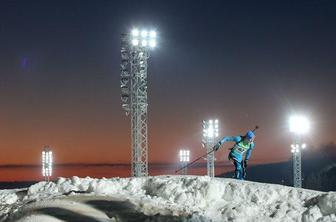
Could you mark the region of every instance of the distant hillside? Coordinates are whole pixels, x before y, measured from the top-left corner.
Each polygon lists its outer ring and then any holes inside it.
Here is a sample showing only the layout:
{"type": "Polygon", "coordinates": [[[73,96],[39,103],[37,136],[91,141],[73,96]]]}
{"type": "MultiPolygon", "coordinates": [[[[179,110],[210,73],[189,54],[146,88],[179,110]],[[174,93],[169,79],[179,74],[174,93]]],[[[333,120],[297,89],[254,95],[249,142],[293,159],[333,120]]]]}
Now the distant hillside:
{"type": "Polygon", "coordinates": [[[311,189],[325,191],[336,191],[336,164],[332,164],[315,173],[313,173],[306,177],[305,186],[306,188],[311,189]]]}
{"type": "Polygon", "coordinates": [[[22,182],[0,182],[0,190],[3,189],[16,189],[29,187],[34,184],[38,182],[34,181],[24,181],[22,182]]]}

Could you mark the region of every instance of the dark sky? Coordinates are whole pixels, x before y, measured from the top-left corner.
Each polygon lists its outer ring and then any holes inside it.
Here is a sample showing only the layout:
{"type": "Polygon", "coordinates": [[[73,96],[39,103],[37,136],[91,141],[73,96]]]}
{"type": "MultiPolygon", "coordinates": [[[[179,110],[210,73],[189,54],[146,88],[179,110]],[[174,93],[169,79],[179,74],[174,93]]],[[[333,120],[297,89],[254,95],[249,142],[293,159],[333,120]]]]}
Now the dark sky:
{"type": "MultiPolygon", "coordinates": [[[[81,168],[82,164],[122,164],[130,163],[130,119],[125,116],[121,108],[119,75],[120,51],[120,34],[129,31],[134,27],[148,27],[158,30],[159,45],[151,54],[148,73],[149,113],[149,161],[158,167],[153,174],[174,173],[163,164],[177,162],[177,151],[184,146],[190,148],[193,159],[204,153],[200,145],[202,119],[216,118],[220,120],[220,135],[241,135],[258,124],[260,128],[251,160],[254,164],[283,161],[290,158],[291,135],[288,131],[287,121],[291,113],[304,113],[312,120],[312,129],[305,139],[311,149],[318,149],[320,145],[336,141],[336,106],[334,97],[336,93],[336,4],[335,0],[273,1],[199,1],[194,0],[146,1],[69,0],[47,1],[1,0],[0,5],[0,146],[2,153],[0,157],[0,180],[23,179],[36,179],[40,169],[32,166],[40,164],[40,153],[45,143],[53,147],[56,164],[74,164],[56,173],[57,176],[79,175],[76,165],[84,172],[80,175],[100,176],[127,176],[131,173],[126,169],[104,170],[98,167],[81,168]]],[[[228,144],[216,154],[218,162],[226,161],[228,144]]]]}

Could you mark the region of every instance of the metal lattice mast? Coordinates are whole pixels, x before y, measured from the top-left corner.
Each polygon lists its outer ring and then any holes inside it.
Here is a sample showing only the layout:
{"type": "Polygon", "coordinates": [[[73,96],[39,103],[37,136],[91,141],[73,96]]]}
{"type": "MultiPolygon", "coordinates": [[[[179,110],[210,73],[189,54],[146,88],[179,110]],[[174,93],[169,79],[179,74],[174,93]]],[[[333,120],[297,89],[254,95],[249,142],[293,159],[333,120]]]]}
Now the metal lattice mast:
{"type": "Polygon", "coordinates": [[[293,180],[294,184],[294,187],[298,187],[301,188],[302,186],[301,163],[301,152],[299,151],[293,153],[293,168],[294,172],[293,176],[294,176],[293,180]]]}
{"type": "Polygon", "coordinates": [[[296,138],[295,141],[295,143],[291,145],[291,151],[293,155],[293,186],[301,188],[302,186],[302,169],[301,162],[302,164],[301,158],[301,154],[302,150],[306,148],[306,144],[301,142],[301,140],[300,138],[296,138]]]}
{"type": "Polygon", "coordinates": [[[203,133],[203,138],[202,142],[205,147],[206,147],[208,155],[207,156],[207,175],[211,177],[215,177],[215,153],[211,152],[215,144],[218,137],[218,120],[213,121],[213,120],[204,121],[203,119],[202,123],[203,133]]]}
{"type": "Polygon", "coordinates": [[[43,149],[42,154],[42,174],[45,180],[49,182],[50,178],[52,175],[53,156],[52,152],[49,146],[45,146],[43,149]]]}
{"type": "Polygon", "coordinates": [[[215,175],[215,165],[214,160],[215,162],[215,157],[214,152],[211,152],[214,145],[214,140],[213,138],[209,138],[208,141],[207,146],[207,150],[208,154],[210,151],[211,153],[207,155],[207,175],[210,177],[214,177],[215,175]]]}
{"type": "Polygon", "coordinates": [[[309,129],[309,122],[307,118],[303,116],[300,116],[296,115],[291,117],[289,121],[290,127],[290,131],[294,133],[295,134],[294,138],[294,142],[291,146],[291,151],[293,155],[293,186],[296,187],[301,188],[302,186],[302,177],[301,156],[301,150],[305,149],[306,148],[306,144],[302,143],[302,138],[301,136],[306,133],[309,129]]]}
{"type": "Polygon", "coordinates": [[[131,71],[132,75],[131,84],[131,90],[132,94],[131,99],[131,116],[132,138],[132,176],[148,176],[148,158],[147,119],[147,108],[148,104],[147,99],[147,64],[148,52],[143,49],[138,50],[133,48],[131,51],[131,71]]]}
{"type": "Polygon", "coordinates": [[[292,150],[291,151],[293,155],[293,186],[296,187],[300,188],[302,187],[302,183],[301,166],[301,152],[299,144],[300,140],[298,136],[295,136],[294,142],[291,146],[292,150]]]}
{"type": "Polygon", "coordinates": [[[126,34],[122,35],[122,40],[121,55],[122,59],[121,66],[121,78],[122,106],[126,113],[126,115],[131,114],[132,162],[132,176],[139,177],[148,175],[148,138],[147,117],[148,115],[147,110],[148,106],[147,95],[147,60],[149,57],[149,47],[147,46],[153,47],[156,45],[155,41],[156,33],[143,31],[140,34],[138,30],[133,30],[131,34],[126,34]]]}
{"type": "Polygon", "coordinates": [[[190,160],[190,151],[188,150],[180,150],[179,155],[180,158],[181,168],[183,168],[181,172],[182,175],[187,175],[187,167],[186,167],[190,160]]]}

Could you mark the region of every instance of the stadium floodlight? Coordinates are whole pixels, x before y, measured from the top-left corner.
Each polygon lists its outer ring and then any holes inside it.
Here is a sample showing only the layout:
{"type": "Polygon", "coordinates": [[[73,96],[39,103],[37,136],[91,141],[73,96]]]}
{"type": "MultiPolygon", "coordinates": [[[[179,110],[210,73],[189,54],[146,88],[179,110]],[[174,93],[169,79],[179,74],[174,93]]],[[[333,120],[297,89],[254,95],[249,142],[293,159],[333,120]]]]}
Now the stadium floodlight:
{"type": "Polygon", "coordinates": [[[190,151],[188,150],[180,150],[179,157],[180,155],[180,162],[189,162],[190,160],[190,151]]]}
{"type": "Polygon", "coordinates": [[[156,48],[156,41],[154,40],[150,40],[149,43],[150,47],[154,48],[155,46],[156,48]]]}
{"type": "Polygon", "coordinates": [[[299,145],[301,144],[291,144],[291,152],[293,153],[297,153],[302,152],[300,151],[304,149],[308,146],[304,143],[303,144],[299,145]]]}
{"type": "Polygon", "coordinates": [[[211,152],[214,146],[219,135],[218,131],[219,127],[219,123],[218,119],[213,120],[211,119],[207,121],[203,120],[202,123],[203,133],[202,146],[207,148],[207,154],[208,152],[207,159],[207,175],[211,177],[214,177],[215,173],[215,169],[214,164],[215,159],[214,152],[211,152]]]}
{"type": "Polygon", "coordinates": [[[290,131],[299,135],[304,134],[308,132],[310,128],[310,125],[308,120],[305,116],[295,115],[296,116],[291,116],[289,120],[290,130],[290,131]]]}
{"type": "Polygon", "coordinates": [[[187,173],[187,167],[186,167],[187,165],[190,160],[190,151],[188,150],[184,150],[184,149],[179,151],[179,154],[181,166],[183,168],[185,168],[181,171],[182,175],[186,175],[187,173]]]}
{"type": "Polygon", "coordinates": [[[53,156],[53,154],[49,147],[50,146],[45,146],[42,152],[42,176],[46,179],[44,180],[49,181],[49,179],[52,175],[53,156]]]}
{"type": "Polygon", "coordinates": [[[148,172],[148,125],[147,121],[148,115],[147,77],[148,67],[148,60],[150,56],[150,50],[157,46],[157,32],[135,27],[128,33],[121,34],[121,62],[120,66],[121,70],[121,85],[121,99],[122,103],[121,105],[128,117],[129,113],[131,117],[131,136],[132,140],[131,144],[132,166],[132,176],[138,177],[147,176],[148,172]]]}
{"type": "Polygon", "coordinates": [[[136,37],[139,36],[139,30],[137,29],[133,29],[131,33],[132,35],[132,36],[136,37]]]}
{"type": "Polygon", "coordinates": [[[209,120],[207,121],[203,121],[203,137],[206,138],[213,138],[218,137],[218,120],[209,120]]]}
{"type": "Polygon", "coordinates": [[[156,31],[152,30],[151,31],[143,30],[141,32],[136,28],[131,31],[131,45],[135,47],[143,47],[147,48],[148,46],[151,48],[155,48],[157,45],[156,39],[157,35],[156,31]]]}
{"type": "Polygon", "coordinates": [[[137,39],[133,39],[132,41],[132,45],[135,46],[139,45],[139,40],[137,39]]]}
{"type": "Polygon", "coordinates": [[[148,32],[145,30],[144,29],[141,33],[141,35],[144,39],[145,38],[148,36],[148,32]]]}
{"type": "Polygon", "coordinates": [[[155,38],[156,36],[156,32],[152,30],[153,31],[150,31],[149,35],[151,38],[155,38]]]}
{"type": "Polygon", "coordinates": [[[147,40],[142,40],[142,45],[143,47],[147,46],[147,40]]]}
{"type": "Polygon", "coordinates": [[[293,153],[297,153],[301,152],[300,147],[303,147],[298,145],[300,144],[292,144],[291,147],[291,152],[293,153]]]}

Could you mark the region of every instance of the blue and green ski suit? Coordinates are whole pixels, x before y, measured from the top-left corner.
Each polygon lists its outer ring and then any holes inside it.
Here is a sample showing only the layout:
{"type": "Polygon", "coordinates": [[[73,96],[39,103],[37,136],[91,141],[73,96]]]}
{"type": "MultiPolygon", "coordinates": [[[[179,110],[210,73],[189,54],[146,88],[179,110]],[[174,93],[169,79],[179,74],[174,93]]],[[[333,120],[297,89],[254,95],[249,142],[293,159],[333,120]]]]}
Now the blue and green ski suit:
{"type": "Polygon", "coordinates": [[[243,179],[245,178],[244,169],[244,162],[243,157],[245,153],[245,161],[248,161],[251,155],[252,150],[253,150],[255,145],[254,142],[248,142],[244,141],[244,137],[242,136],[237,136],[231,137],[227,136],[218,142],[220,146],[226,142],[235,142],[235,145],[232,147],[230,152],[228,156],[228,159],[233,161],[235,168],[235,176],[233,176],[237,179],[243,179]]]}

